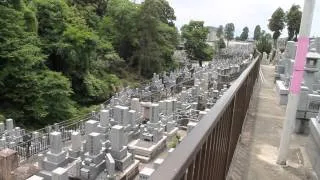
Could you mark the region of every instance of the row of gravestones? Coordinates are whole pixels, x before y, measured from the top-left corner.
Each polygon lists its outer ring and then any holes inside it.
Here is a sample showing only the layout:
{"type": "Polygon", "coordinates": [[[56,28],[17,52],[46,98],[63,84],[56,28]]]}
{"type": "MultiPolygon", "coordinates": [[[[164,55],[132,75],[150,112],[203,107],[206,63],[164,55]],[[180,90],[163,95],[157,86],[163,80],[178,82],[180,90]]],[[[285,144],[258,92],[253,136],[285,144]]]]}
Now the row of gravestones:
{"type": "MultiPolygon", "coordinates": [[[[213,62],[206,67],[197,69],[195,75],[194,87],[188,89],[184,88],[181,93],[177,95],[179,101],[171,100],[167,100],[156,103],[140,103],[143,107],[143,112],[138,106],[140,100],[134,99],[131,100],[131,109],[122,105],[121,101],[114,102],[112,108],[100,112],[100,121],[91,120],[85,123],[85,141],[81,142],[81,134],[78,132],[72,132],[71,139],[72,144],[71,149],[67,154],[60,146],[64,132],[56,132],[50,133],[49,142],[51,148],[40,163],[43,170],[41,175],[47,178],[50,172],[71,172],[77,176],[87,179],[91,179],[101,172],[101,167],[110,167],[111,169],[107,170],[109,178],[113,178],[115,174],[113,172],[127,166],[136,162],[132,160],[133,155],[127,154],[139,154],[139,146],[143,147],[150,142],[149,146],[157,145],[155,152],[150,152],[153,155],[160,152],[165,144],[165,137],[175,133],[177,129],[178,116],[173,116],[175,111],[181,110],[181,106],[187,107],[191,104],[193,110],[204,110],[215,102],[227,89],[227,85],[222,86],[221,91],[217,91],[217,85],[215,84],[209,89],[209,85],[214,76],[213,69],[217,69],[213,62]],[[141,113],[144,118],[149,120],[146,125],[137,126],[140,122],[134,122],[135,116],[140,116],[141,113]],[[127,145],[128,141],[132,140],[139,133],[139,140],[133,144],[127,145]],[[119,151],[119,148],[129,145],[131,152],[129,152],[125,149],[119,151]],[[102,146],[97,146],[98,150],[88,151],[98,143],[102,146]],[[76,156],[81,157],[80,160],[69,162],[76,156]],[[67,161],[73,167],[64,168],[67,161]],[[96,126],[91,124],[96,124],[98,128],[97,132],[91,131],[96,126]],[[125,161],[122,159],[126,153],[129,157],[125,161]],[[177,108],[171,111],[172,114],[166,112],[173,107],[177,108]],[[162,116],[158,117],[157,112],[161,112],[162,116]],[[57,149],[52,149],[52,146],[57,147],[57,149]],[[112,147],[112,140],[115,143],[112,147]],[[58,164],[62,166],[52,166],[58,164]],[[149,114],[145,112],[154,112],[149,114]],[[101,119],[109,119],[108,121],[101,119]],[[121,142],[118,142],[120,137],[121,142]],[[118,144],[116,149],[115,144],[118,144]]],[[[194,127],[199,119],[205,115],[206,111],[191,111],[191,114],[195,115],[195,120],[188,124],[188,132],[194,127]]],[[[222,72],[226,75],[238,72],[240,68],[236,69],[238,70],[222,72]]],[[[131,93],[118,93],[123,96],[127,96],[131,93]]],[[[56,173],[52,173],[49,177],[53,178],[56,173]]],[[[148,158],[148,152],[143,152],[142,156],[146,154],[148,158]]],[[[136,172],[136,168],[133,168],[132,172],[136,172]]],[[[238,67],[246,63],[242,62],[238,67]]],[[[65,173],[61,173],[61,176],[65,176],[65,173]]],[[[184,108],[182,111],[186,112],[184,108]]]]}
{"type": "MultiPolygon", "coordinates": [[[[204,72],[208,72],[209,79],[210,85],[208,86],[212,87],[217,88],[221,90],[223,87],[223,85],[229,83],[231,78],[234,74],[238,75],[244,70],[248,63],[249,62],[240,61],[238,57],[233,59],[215,60],[206,66],[202,68],[200,67],[196,68],[194,74],[194,78],[200,78],[204,72]],[[237,64],[232,64],[235,63],[237,64]]],[[[128,88],[123,91],[122,91],[113,97],[110,104],[113,106],[118,104],[123,105],[128,105],[129,103],[130,97],[135,92],[131,89],[128,89],[128,88]]],[[[190,78],[190,74],[186,69],[184,70],[176,71],[170,74],[170,76],[172,80],[173,81],[176,76],[180,73],[181,75],[181,73],[185,75],[185,77],[190,78]]],[[[161,84],[159,82],[159,75],[155,74],[153,80],[157,82],[157,84],[161,84]]],[[[55,128],[53,129],[64,128],[62,125],[61,127],[55,128]]],[[[148,92],[143,92],[144,94],[148,94],[148,92]]],[[[48,132],[52,131],[53,130],[48,130],[48,132]]],[[[192,97],[196,98],[198,97],[194,96],[192,97]]],[[[212,102],[211,105],[213,104],[212,102]]]]}
{"type": "MultiPolygon", "coordinates": [[[[183,89],[182,93],[178,97],[180,101],[169,99],[158,103],[144,102],[140,103],[139,99],[133,98],[131,101],[131,108],[123,106],[117,105],[113,108],[108,110],[103,110],[99,113],[100,117],[100,121],[90,120],[85,123],[85,140],[81,142],[81,134],[73,131],[71,139],[71,148],[67,151],[63,150],[62,143],[62,136],[61,132],[54,132],[50,133],[50,150],[41,158],[39,163],[42,170],[36,178],[41,177],[45,179],[51,179],[58,175],[62,178],[70,176],[86,179],[95,179],[103,169],[106,169],[106,178],[112,179],[115,178],[116,172],[136,172],[140,161],[134,160],[134,155],[139,156],[144,156],[150,159],[162,150],[166,143],[167,137],[172,136],[178,131],[175,113],[182,106],[186,106],[195,100],[188,100],[188,97],[197,97],[203,94],[208,96],[208,87],[209,79],[208,74],[204,73],[202,79],[195,81],[195,86],[189,90],[183,89]],[[148,119],[148,123],[137,128],[135,121],[136,112],[142,115],[144,119],[148,119]],[[134,134],[136,130],[140,133],[139,139],[132,144],[128,144],[129,134],[134,134]],[[151,148],[149,153],[147,149],[148,144],[151,148]],[[113,119],[110,115],[110,111],[113,112],[113,119]],[[131,169],[126,171],[129,166],[131,169]]],[[[194,126],[189,124],[189,131],[197,124],[193,121],[194,126]]],[[[219,95],[215,89],[215,96],[219,95]]],[[[202,117],[206,113],[199,113],[202,117]]],[[[207,97],[209,100],[214,97],[207,97]]],[[[225,91],[226,87],[222,89],[225,91]]]]}
{"type": "MultiPolygon", "coordinates": [[[[73,177],[80,177],[86,179],[95,179],[103,169],[107,169],[107,178],[111,179],[115,178],[116,172],[136,172],[139,164],[139,161],[133,159],[133,154],[145,155],[146,151],[142,153],[138,150],[145,149],[148,142],[150,146],[164,146],[167,136],[164,135],[164,131],[170,133],[177,130],[173,115],[177,108],[179,108],[178,102],[174,100],[166,100],[158,104],[152,103],[139,103],[139,99],[132,99],[130,111],[128,107],[118,105],[114,107],[114,118],[112,119],[108,110],[102,110],[100,113],[100,121],[90,120],[86,122],[85,126],[86,134],[84,143],[81,140],[81,136],[79,132],[72,132],[71,147],[67,157],[67,151],[64,151],[62,145],[61,132],[54,132],[50,133],[50,149],[42,159],[41,157],[39,163],[42,169],[40,173],[37,177],[42,177],[45,179],[50,179],[59,174],[61,178],[70,176],[69,171],[73,177]],[[145,118],[149,120],[145,127],[143,124],[139,129],[141,134],[138,140],[142,141],[143,145],[139,148],[139,141],[134,144],[128,145],[128,136],[134,125],[131,123],[134,112],[140,111],[143,109],[142,113],[145,118]],[[146,141],[149,136],[153,140],[146,141]],[[81,157],[80,161],[74,160],[81,157]],[[128,146],[132,153],[128,152],[128,146]],[[112,122],[117,124],[112,126],[112,122]],[[111,131],[107,131],[111,126],[111,131]],[[132,169],[127,170],[128,166],[132,169]],[[168,117],[159,117],[163,115],[168,117]],[[65,164],[71,164],[71,167],[65,164]]],[[[155,151],[149,153],[155,155],[155,151]]],[[[153,149],[161,149],[161,147],[153,149]]]]}
{"type": "Polygon", "coordinates": [[[24,129],[22,129],[19,127],[14,127],[14,123],[13,119],[6,119],[5,123],[1,122],[0,123],[0,150],[7,147],[12,147],[19,143],[23,141],[23,138],[26,133],[24,129]]]}
{"type": "MultiPolygon", "coordinates": [[[[308,122],[311,117],[315,117],[319,111],[320,101],[320,93],[319,95],[320,87],[320,62],[319,64],[320,56],[320,38],[315,38],[310,41],[309,50],[306,57],[306,63],[304,69],[304,78],[301,87],[300,100],[297,111],[296,117],[297,121],[296,128],[296,132],[304,133],[308,133],[308,122]]],[[[294,42],[289,41],[286,48],[284,53],[276,66],[275,74],[275,78],[276,88],[279,99],[279,105],[286,105],[288,101],[288,98],[290,83],[292,76],[294,66],[297,44],[294,42]]]]}
{"type": "MultiPolygon", "coordinates": [[[[215,76],[210,72],[211,69],[209,64],[208,68],[203,68],[196,72],[195,75],[196,78],[200,78],[202,79],[196,79],[195,83],[196,85],[195,87],[191,89],[191,97],[192,101],[198,101],[201,103],[192,102],[197,105],[193,106],[198,109],[204,109],[203,106],[206,106],[206,102],[208,104],[209,108],[212,107],[217,97],[217,92],[215,92],[217,87],[217,84],[212,84],[213,88],[211,88],[209,92],[208,90],[203,96],[199,97],[198,86],[200,85],[200,81],[202,82],[201,84],[206,86],[201,88],[204,89],[208,89],[208,82],[209,82],[213,80],[218,76],[213,77],[215,76]],[[207,97],[213,93],[215,97],[209,102],[207,97]],[[208,74],[204,72],[209,71],[208,74]],[[204,74],[203,78],[200,77],[204,74]]],[[[38,151],[42,151],[48,148],[49,143],[48,142],[48,136],[43,137],[42,133],[36,132],[36,131],[32,133],[32,139],[33,139],[30,145],[31,146],[24,146],[23,148],[19,147],[15,147],[14,149],[18,149],[21,154],[21,156],[26,156],[21,160],[25,160],[28,156],[33,156],[31,155],[37,154],[38,151]],[[34,154],[29,154],[28,152],[32,152],[34,154]]],[[[18,137],[10,135],[10,137],[15,139],[17,141],[12,141],[8,140],[11,138],[2,139],[3,144],[7,144],[8,145],[3,145],[3,147],[10,147],[18,145],[16,144],[23,141],[21,137],[26,133],[22,133],[21,136],[17,135],[18,137]]],[[[71,130],[64,130],[67,129],[63,126],[58,126],[57,128],[55,124],[53,127],[55,127],[45,131],[50,132],[54,129],[56,130],[60,129],[60,130],[63,134],[62,136],[64,141],[69,140],[70,140],[71,136],[71,130]]],[[[24,145],[28,145],[25,142],[24,145]]],[[[221,72],[225,75],[226,73],[221,72]]],[[[18,126],[16,129],[19,130],[18,126]]],[[[116,104],[118,103],[114,103],[114,105],[116,104]]],[[[231,73],[233,73],[232,70],[231,73]]],[[[10,120],[7,121],[10,122],[10,120]]]]}
{"type": "MultiPolygon", "coordinates": [[[[231,48],[227,48],[226,53],[229,54],[233,58],[222,58],[218,57],[208,64],[208,66],[202,67],[195,67],[192,74],[189,69],[185,68],[180,69],[170,72],[168,77],[165,72],[161,76],[157,74],[153,74],[152,82],[147,86],[143,88],[139,89],[131,89],[127,88],[113,96],[111,100],[111,105],[114,105],[114,103],[118,103],[124,105],[128,105],[130,97],[137,97],[140,99],[145,99],[142,97],[148,97],[152,95],[154,91],[160,92],[159,95],[161,95],[161,91],[163,93],[165,88],[171,87],[176,85],[178,81],[184,81],[189,80],[195,76],[197,76],[201,71],[205,71],[209,68],[212,73],[218,73],[218,67],[221,69],[231,69],[230,76],[235,75],[236,78],[246,67],[248,62],[244,62],[244,59],[250,58],[250,54],[254,46],[250,45],[237,45],[231,48]],[[179,78],[183,77],[183,80],[179,79],[179,78]]],[[[217,82],[220,83],[227,83],[225,82],[217,82]]],[[[154,98],[157,99],[162,99],[160,98],[154,98]]],[[[226,75],[225,73],[221,75],[226,75]]],[[[219,81],[219,79],[216,80],[219,81]]]]}

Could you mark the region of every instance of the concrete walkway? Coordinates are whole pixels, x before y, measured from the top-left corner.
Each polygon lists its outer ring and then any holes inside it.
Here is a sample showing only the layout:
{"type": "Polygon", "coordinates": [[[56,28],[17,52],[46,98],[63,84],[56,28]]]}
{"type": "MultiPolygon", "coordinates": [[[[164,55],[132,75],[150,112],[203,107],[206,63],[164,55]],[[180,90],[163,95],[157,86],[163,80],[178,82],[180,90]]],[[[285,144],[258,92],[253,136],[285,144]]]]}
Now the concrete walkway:
{"type": "Polygon", "coordinates": [[[274,66],[261,65],[260,77],[253,95],[241,137],[237,146],[236,152],[227,177],[228,180],[301,180],[310,179],[309,174],[311,166],[304,149],[306,142],[307,136],[299,135],[292,135],[288,165],[284,167],[276,164],[278,149],[280,142],[281,132],[285,115],[285,107],[279,106],[275,88],[273,76],[274,72],[274,66]]]}

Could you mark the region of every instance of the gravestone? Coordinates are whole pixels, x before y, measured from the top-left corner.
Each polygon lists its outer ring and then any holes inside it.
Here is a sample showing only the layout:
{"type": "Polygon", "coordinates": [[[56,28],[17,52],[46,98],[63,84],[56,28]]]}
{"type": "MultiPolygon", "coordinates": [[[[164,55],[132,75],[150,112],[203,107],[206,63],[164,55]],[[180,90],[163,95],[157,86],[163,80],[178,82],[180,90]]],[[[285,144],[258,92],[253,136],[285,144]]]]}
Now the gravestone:
{"type": "Polygon", "coordinates": [[[108,175],[107,176],[108,179],[112,179],[115,178],[115,162],[113,158],[110,153],[107,153],[106,156],[106,170],[108,175]]]}
{"type": "MultiPolygon", "coordinates": [[[[66,161],[66,156],[67,152],[62,149],[63,147],[62,141],[61,132],[54,131],[49,134],[50,147],[48,153],[47,151],[46,156],[41,163],[44,171],[49,171],[50,172],[58,167],[61,167],[65,165],[66,161]]],[[[47,174],[44,172],[42,173],[40,170],[40,174],[47,174]]]]}
{"type": "Polygon", "coordinates": [[[119,125],[116,125],[112,127],[110,136],[111,138],[111,146],[110,153],[112,156],[115,162],[115,169],[119,171],[123,171],[127,169],[128,167],[134,163],[134,156],[130,153],[128,152],[126,144],[124,143],[125,139],[125,136],[124,127],[119,125]]]}
{"type": "Polygon", "coordinates": [[[85,134],[87,134],[87,135],[93,132],[97,132],[98,131],[97,127],[98,127],[99,122],[95,120],[89,120],[85,122],[85,134]]]}
{"type": "Polygon", "coordinates": [[[109,110],[101,110],[100,113],[100,125],[103,127],[108,127],[110,124],[109,119],[110,121],[110,114],[109,110]]]}
{"type": "Polygon", "coordinates": [[[13,123],[13,119],[6,119],[6,129],[9,133],[10,132],[12,131],[14,127],[13,123]]]}
{"type": "Polygon", "coordinates": [[[83,165],[81,169],[80,170],[81,177],[86,179],[93,180],[97,177],[99,173],[103,171],[104,168],[105,170],[105,154],[102,150],[102,144],[100,141],[100,137],[101,137],[100,133],[94,132],[93,132],[87,135],[87,145],[86,143],[87,148],[85,153],[84,154],[83,159],[84,159],[82,163],[83,165]]]}
{"type": "Polygon", "coordinates": [[[4,133],[5,129],[5,127],[4,123],[0,122],[0,135],[4,133]]]}
{"type": "Polygon", "coordinates": [[[135,110],[131,110],[128,112],[128,116],[130,127],[130,131],[128,133],[128,142],[132,142],[131,141],[138,138],[139,136],[140,131],[139,130],[139,123],[140,123],[142,122],[137,122],[137,116],[138,116],[136,111],[135,110]]]}
{"type": "Polygon", "coordinates": [[[99,132],[101,135],[100,139],[101,139],[102,143],[101,141],[104,150],[106,150],[108,149],[110,145],[110,141],[108,140],[109,136],[109,130],[111,126],[110,121],[110,111],[108,110],[101,110],[100,113],[100,122],[98,126],[99,132]]]}
{"type": "Polygon", "coordinates": [[[82,145],[81,136],[80,132],[72,132],[71,137],[71,148],[69,150],[69,156],[73,158],[77,158],[80,157],[81,153],[81,149],[82,145]]]}

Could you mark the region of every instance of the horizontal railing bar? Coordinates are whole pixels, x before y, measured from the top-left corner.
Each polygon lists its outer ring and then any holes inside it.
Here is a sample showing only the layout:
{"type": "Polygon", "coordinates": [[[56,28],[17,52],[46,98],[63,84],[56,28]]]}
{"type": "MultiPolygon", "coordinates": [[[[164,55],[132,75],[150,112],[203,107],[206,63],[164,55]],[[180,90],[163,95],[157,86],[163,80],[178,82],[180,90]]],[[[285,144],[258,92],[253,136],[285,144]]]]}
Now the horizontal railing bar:
{"type": "Polygon", "coordinates": [[[188,167],[192,162],[210,133],[217,124],[222,116],[226,109],[232,101],[237,92],[241,86],[246,80],[250,73],[258,62],[259,56],[257,56],[249,66],[239,77],[238,79],[233,82],[231,86],[221,98],[217,102],[215,105],[208,113],[198,124],[182,141],[175,150],[171,153],[169,155],[160,167],[152,174],[151,179],[154,180],[162,180],[164,179],[169,180],[178,179],[180,175],[183,175],[188,167]]]}

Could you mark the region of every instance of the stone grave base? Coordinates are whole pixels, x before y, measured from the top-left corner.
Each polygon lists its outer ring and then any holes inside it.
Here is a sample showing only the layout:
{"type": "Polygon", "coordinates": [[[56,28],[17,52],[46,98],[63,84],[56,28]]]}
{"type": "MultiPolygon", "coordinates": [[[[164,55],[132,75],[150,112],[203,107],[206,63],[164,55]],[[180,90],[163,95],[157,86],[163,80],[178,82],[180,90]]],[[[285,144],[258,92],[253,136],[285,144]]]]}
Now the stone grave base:
{"type": "Polygon", "coordinates": [[[320,126],[319,126],[320,124],[318,123],[316,118],[312,118],[310,121],[310,134],[307,141],[306,148],[305,148],[307,152],[308,158],[309,159],[314,171],[318,178],[319,176],[320,178],[320,126]]]}
{"type": "Polygon", "coordinates": [[[297,110],[296,115],[296,119],[305,119],[306,117],[306,111],[297,110]]]}
{"type": "Polygon", "coordinates": [[[123,172],[123,173],[120,174],[120,179],[123,180],[121,179],[126,180],[131,180],[139,174],[139,162],[138,160],[134,160],[133,164],[132,164],[126,168],[123,172]]]}
{"type": "MultiPolygon", "coordinates": [[[[73,158],[69,158],[67,159],[61,163],[56,167],[51,170],[42,170],[37,174],[40,176],[44,178],[44,180],[51,180],[52,178],[52,171],[57,168],[59,167],[68,168],[68,164],[73,163],[75,160],[73,158]]],[[[43,163],[45,162],[44,160],[43,163]]],[[[44,163],[43,165],[45,165],[44,163]]]]}
{"type": "Polygon", "coordinates": [[[121,170],[119,171],[124,171],[134,160],[134,158],[132,154],[131,153],[127,153],[127,154],[123,159],[119,160],[115,159],[115,165],[116,169],[121,170]]]}
{"type": "Polygon", "coordinates": [[[36,166],[32,164],[25,164],[21,166],[20,166],[16,169],[14,171],[14,175],[16,180],[25,180],[32,176],[32,175],[36,174],[40,171],[39,167],[36,166]]]}
{"type": "Polygon", "coordinates": [[[137,131],[133,131],[129,132],[128,137],[128,142],[130,142],[134,140],[134,139],[138,139],[140,134],[140,132],[138,129],[137,131]]]}
{"type": "Polygon", "coordinates": [[[70,157],[75,159],[82,156],[82,152],[80,151],[74,151],[70,149],[69,149],[68,153],[69,157],[70,157]]]}
{"type": "Polygon", "coordinates": [[[51,171],[57,168],[57,167],[61,167],[66,165],[66,157],[67,153],[66,151],[62,151],[62,152],[58,154],[54,154],[49,151],[46,155],[48,157],[45,157],[42,163],[42,166],[44,170],[51,171]]]}
{"type": "Polygon", "coordinates": [[[100,172],[102,172],[105,168],[106,163],[104,159],[103,162],[102,160],[99,164],[92,166],[93,165],[87,166],[85,167],[80,169],[80,174],[81,174],[80,176],[85,179],[91,180],[95,180],[97,176],[98,176],[100,172]]]}
{"type": "Polygon", "coordinates": [[[276,88],[277,94],[279,98],[279,105],[287,105],[288,100],[288,96],[289,92],[288,88],[286,88],[283,81],[278,80],[277,82],[276,80],[276,88]]]}
{"type": "Polygon", "coordinates": [[[132,150],[133,150],[136,159],[140,160],[140,161],[145,163],[149,162],[152,158],[156,157],[159,153],[161,153],[166,146],[167,138],[166,136],[163,136],[161,140],[159,142],[155,143],[144,141],[139,139],[134,141],[128,145],[128,148],[132,150]]]}

